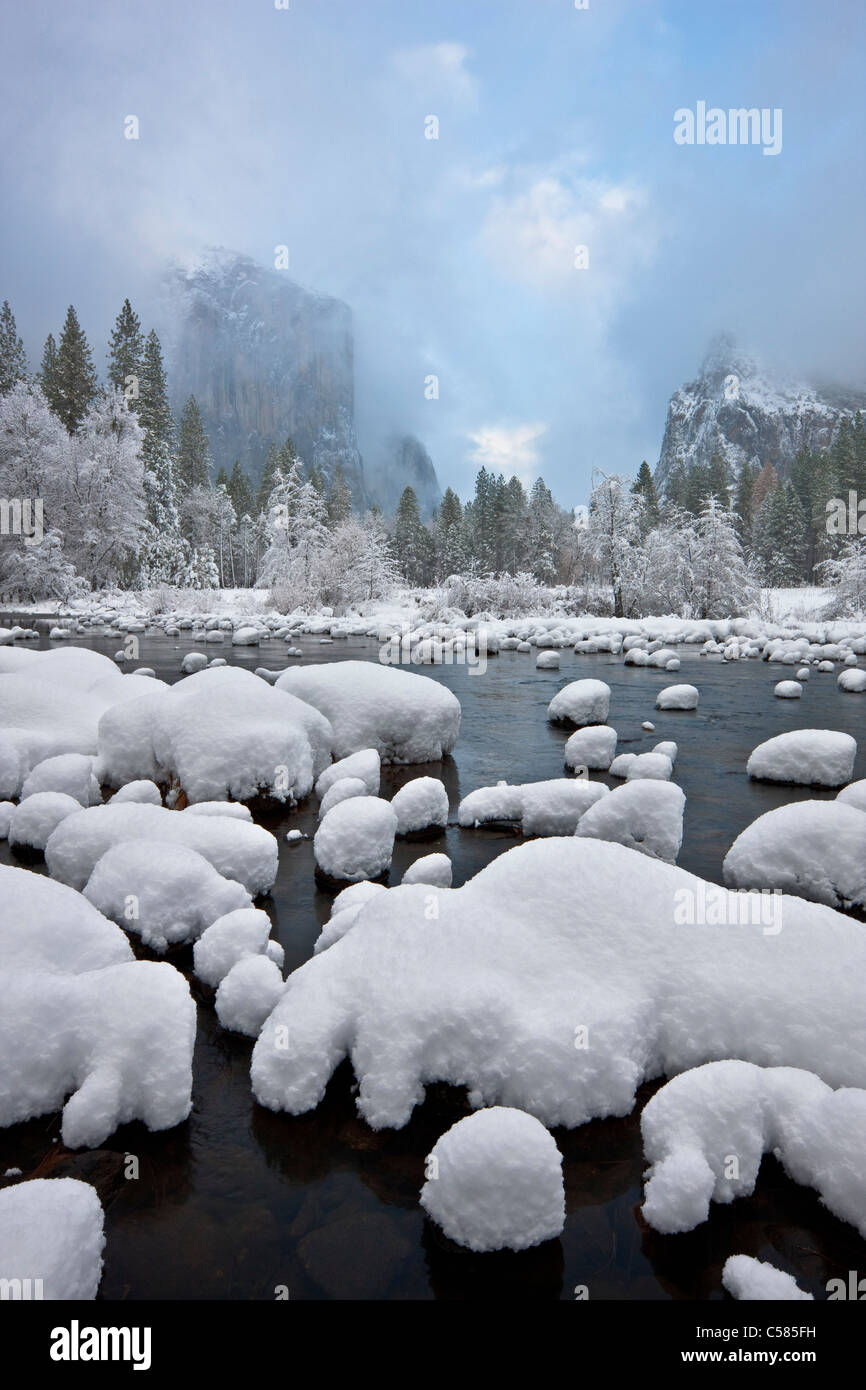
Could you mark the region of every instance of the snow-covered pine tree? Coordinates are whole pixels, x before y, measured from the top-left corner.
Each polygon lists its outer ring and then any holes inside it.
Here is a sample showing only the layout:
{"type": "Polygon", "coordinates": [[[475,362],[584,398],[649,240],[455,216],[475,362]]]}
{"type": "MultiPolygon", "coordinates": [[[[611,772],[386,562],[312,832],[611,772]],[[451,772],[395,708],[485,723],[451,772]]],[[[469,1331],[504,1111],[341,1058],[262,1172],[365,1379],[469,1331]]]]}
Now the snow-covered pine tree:
{"type": "Polygon", "coordinates": [[[771,587],[785,587],[799,584],[803,581],[807,525],[802,506],[792,483],[786,480],[768,492],[756,517],[753,528],[753,547],[756,563],[764,583],[771,587]]]}
{"type": "Polygon", "coordinates": [[[436,548],[436,574],[440,581],[453,574],[459,573],[465,568],[467,560],[463,524],[463,510],[458,496],[450,487],[446,487],[434,524],[434,536],[436,548]]]}
{"type": "Polygon", "coordinates": [[[108,359],[108,375],[110,383],[123,394],[129,408],[133,411],[137,410],[140,396],[142,364],[144,343],[140,320],[127,297],[118,314],[110,336],[108,359]]]}
{"type": "Polygon", "coordinates": [[[866,538],[858,536],[844,541],[838,554],[819,563],[817,569],[821,582],[831,589],[832,596],[826,610],[826,617],[862,617],[866,612],[866,538]]]}
{"type": "Polygon", "coordinates": [[[555,538],[557,522],[556,508],[551,493],[540,476],[533,484],[528,504],[529,522],[528,547],[528,561],[531,572],[540,584],[549,584],[554,581],[556,572],[555,538]]]}
{"type": "Polygon", "coordinates": [[[51,406],[58,415],[70,434],[75,432],[97,395],[98,383],[90,348],[74,308],[70,304],[56,351],[56,357],[47,384],[43,381],[43,388],[51,406]]]}
{"type": "Polygon", "coordinates": [[[342,467],[338,464],[335,469],[334,476],[326,492],[326,504],[329,525],[333,528],[337,526],[349,517],[352,503],[351,492],[346,482],[342,467]]]}
{"type": "Polygon", "coordinates": [[[142,449],[148,528],[142,556],[142,582],[147,585],[180,583],[189,561],[189,548],[181,533],[174,468],[175,428],[169,405],[161,347],[156,334],[152,329],[146,340],[142,363],[138,416],[145,433],[142,449]]]}
{"type": "Polygon", "coordinates": [[[617,475],[605,477],[593,487],[590,499],[587,535],[587,545],[598,567],[602,582],[610,588],[614,617],[623,617],[633,601],[635,555],[640,545],[644,499],[631,491],[630,480],[617,475]]]}
{"type": "Polygon", "coordinates": [[[208,438],[204,428],[200,411],[195,396],[190,395],[184,407],[181,418],[178,440],[175,471],[176,484],[180,501],[194,487],[207,487],[210,483],[211,458],[208,438]]]}
{"type": "Polygon", "coordinates": [[[646,460],[643,460],[638,471],[637,477],[633,485],[633,492],[643,498],[644,506],[644,519],[643,523],[647,531],[658,525],[660,514],[659,501],[651,470],[646,460]]]}
{"type": "Polygon", "coordinates": [[[27,381],[27,359],[23,342],[18,334],[16,322],[8,301],[4,300],[0,314],[0,394],[4,393],[18,382],[27,381]]]}
{"type": "Polygon", "coordinates": [[[755,598],[754,584],[737,535],[735,517],[719,500],[711,496],[707,500],[695,524],[697,547],[694,562],[694,574],[698,616],[703,619],[719,618],[746,611],[755,598]]]}
{"type": "Polygon", "coordinates": [[[234,507],[236,515],[239,519],[253,514],[255,503],[253,492],[248,476],[241,466],[239,460],[235,460],[232,472],[226,483],[228,493],[234,507]]]}
{"type": "Polygon", "coordinates": [[[71,442],[70,459],[63,490],[62,525],[66,554],[77,570],[94,588],[131,579],[144,532],[146,517],[142,457],[143,433],[135,415],[128,408],[119,390],[102,393],[88,410],[71,442]]]}

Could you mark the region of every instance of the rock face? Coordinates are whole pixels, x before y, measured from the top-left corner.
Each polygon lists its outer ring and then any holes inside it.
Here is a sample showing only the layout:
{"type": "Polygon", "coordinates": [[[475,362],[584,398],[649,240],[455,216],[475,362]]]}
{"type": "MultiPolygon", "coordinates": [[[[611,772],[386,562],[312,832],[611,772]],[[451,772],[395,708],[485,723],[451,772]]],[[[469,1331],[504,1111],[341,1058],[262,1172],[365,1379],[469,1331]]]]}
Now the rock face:
{"type": "Polygon", "coordinates": [[[304,463],[317,465],[329,480],[339,463],[358,507],[366,501],[362,462],[355,439],[352,311],[340,300],[308,290],[289,279],[286,272],[266,268],[237,253],[220,249],[208,251],[191,263],[171,265],[164,279],[156,312],[158,330],[164,347],[174,410],[178,415],[190,393],[197,397],[216,466],[230,472],[236,457],[257,484],[270,443],[281,445],[290,435],[304,463]]]}
{"type": "Polygon", "coordinates": [[[411,486],[416,494],[422,519],[428,519],[441,501],[441,492],[435,469],[429,454],[421,442],[413,435],[391,436],[385,444],[381,457],[368,468],[368,491],[371,497],[387,515],[393,513],[406,486],[411,486]]]}
{"type": "Polygon", "coordinates": [[[821,450],[832,443],[842,419],[866,407],[866,393],[779,379],[738,348],[730,337],[722,334],[711,347],[698,377],[675,392],[670,400],[661,453],[655,475],[656,485],[663,488],[674,465],[681,460],[688,471],[695,465],[708,466],[715,451],[723,455],[733,479],[745,461],[760,467],[770,461],[781,477],[788,476],[799,449],[821,450]]]}

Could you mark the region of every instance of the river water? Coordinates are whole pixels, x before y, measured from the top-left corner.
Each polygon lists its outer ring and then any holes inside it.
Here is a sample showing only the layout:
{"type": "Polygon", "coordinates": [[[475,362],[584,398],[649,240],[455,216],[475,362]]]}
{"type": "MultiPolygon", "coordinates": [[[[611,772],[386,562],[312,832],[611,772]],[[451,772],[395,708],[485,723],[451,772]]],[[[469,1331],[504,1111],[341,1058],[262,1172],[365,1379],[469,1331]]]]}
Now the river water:
{"type": "MultiPolygon", "coordinates": [[[[70,1155],[59,1142],[59,1115],[0,1131],[0,1173],[15,1165],[31,1176],[67,1173],[95,1181],[106,1208],[106,1252],[100,1299],[272,1299],[277,1295],[294,1299],[571,1299],[582,1285],[593,1299],[720,1298],[723,1261],[734,1252],[771,1260],[820,1298],[828,1280],[864,1266],[864,1245],[853,1229],[826,1213],[815,1194],[792,1183],[768,1155],[753,1197],[711,1209],[710,1220],[689,1235],[661,1236],[645,1226],[639,1213],[643,1159],[637,1118],[656,1085],[644,1086],[632,1116],[553,1133],[564,1156],[567,1218],[562,1238],[525,1253],[472,1254],[449,1243],[417,1204],[426,1155],[441,1133],[469,1110],[462,1089],[435,1085],[403,1131],[374,1133],[355,1115],[351,1068],[343,1063],[316,1112],[299,1117],[271,1113],[255,1104],[248,1079],[252,1042],[218,1028],[209,992],[192,977],[190,948],[166,957],[186,974],[199,1005],[192,1116],[183,1126],[158,1135],[132,1124],[116,1132],[99,1153],[70,1155]]],[[[771,687],[791,669],[756,661],[726,664],[685,647],[678,676],[622,665],[618,659],[562,652],[560,672],[536,671],[533,656],[508,651],[490,659],[483,675],[461,665],[418,668],[453,689],[463,705],[461,732],[453,757],[436,764],[383,769],[382,795],[389,798],[407,779],[426,774],[441,777],[450,797],[452,824],[425,843],[396,842],[391,882],[419,855],[444,850],[452,860],[456,887],[518,841],[503,830],[460,830],[455,823],[459,798],[478,786],[562,776],[566,730],[548,724],[545,707],[562,684],[582,676],[599,676],[612,686],[611,722],[619,732],[618,751],[642,751],[669,737],[680,745],[674,778],[688,796],[680,866],[720,883],[722,858],[738,832],[764,811],[789,801],[835,794],[749,782],[744,765],[753,746],[774,734],[800,727],[843,729],[863,741],[866,700],[838,693],[834,676],[813,673],[800,702],[775,700],[771,687]],[[698,684],[702,702],[694,713],[654,711],[657,689],[678,679],[698,684]],[[654,735],[641,730],[645,719],[655,722],[654,735]]],[[[317,823],[315,799],[299,810],[258,817],[280,840],[280,873],[265,906],[291,971],[309,957],[332,902],[315,884],[311,839],[289,846],[284,833],[295,826],[311,836],[317,823]]],[[[141,635],[139,662],[174,682],[190,640],[141,635]]],[[[378,658],[376,643],[360,637],[327,645],[302,637],[304,662],[378,658]]],[[[240,666],[285,667],[285,642],[268,642],[257,648],[206,648],[240,666]]],[[[118,638],[76,638],[77,643],[114,655],[118,638]]],[[[866,754],[860,751],[854,777],[866,777],[866,754]]],[[[1,862],[21,863],[3,842],[1,862]]]]}

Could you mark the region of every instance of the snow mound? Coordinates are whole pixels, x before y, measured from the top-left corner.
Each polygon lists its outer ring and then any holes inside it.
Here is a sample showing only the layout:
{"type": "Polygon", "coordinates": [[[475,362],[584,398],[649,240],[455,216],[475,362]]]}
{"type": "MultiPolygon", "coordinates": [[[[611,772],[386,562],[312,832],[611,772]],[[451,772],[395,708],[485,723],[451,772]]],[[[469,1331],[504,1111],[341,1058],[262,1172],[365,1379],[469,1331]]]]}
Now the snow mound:
{"type": "Polygon", "coordinates": [[[436,853],[419,858],[406,870],[401,881],[403,885],[421,883],[440,888],[450,888],[452,883],[452,863],[446,854],[436,853]]]}
{"type": "Polygon", "coordinates": [[[866,813],[837,799],[833,801],[803,801],[778,807],[757,818],[737,837],[723,861],[724,881],[730,888],[777,889],[836,908],[866,907],[866,813]]]}
{"type": "Polygon", "coordinates": [[[850,783],[837,792],[836,801],[866,811],[866,778],[850,783]]]}
{"type": "Polygon", "coordinates": [[[675,862],[682,844],[685,795],[674,783],[640,779],[627,782],[591,807],[581,819],[575,831],[577,836],[603,840],[620,844],[652,857],[671,863],[675,862]]]}
{"type": "Polygon", "coordinates": [[[153,781],[145,779],[138,779],[122,785],[110,798],[111,804],[134,803],[162,806],[162,798],[159,788],[153,781]]]}
{"type": "Polygon", "coordinates": [[[611,689],[604,681],[593,679],[581,679],[568,684],[554,696],[548,707],[548,720],[555,722],[570,723],[578,727],[589,725],[605,725],[608,717],[611,689]]]}
{"type": "Polygon", "coordinates": [[[72,797],[85,807],[97,804],[101,801],[99,784],[93,773],[93,757],[80,754],[63,754],[44,760],[36,765],[24,781],[20,795],[22,800],[36,793],[49,792],[58,792],[72,797]]]}
{"type": "Polygon", "coordinates": [[[536,1118],[520,1110],[497,1105],[460,1120],[438,1139],[427,1160],[428,1177],[421,1190],[420,1205],[451,1239],[474,1251],[523,1250],[560,1236],[565,1224],[565,1205],[561,1155],[550,1133],[536,1118]]]}
{"type": "Polygon", "coordinates": [[[676,926],[676,896],[708,890],[704,880],[621,846],[576,838],[559,838],[519,846],[500,856],[462,887],[437,893],[437,917],[429,912],[430,887],[398,886],[368,898],[344,937],[293,972],[253,1051],[251,1075],[255,1096],[266,1107],[298,1114],[316,1107],[337,1064],[350,1055],[359,1081],[358,1110],[373,1128],[402,1127],[435,1079],[466,1086],[474,1106],[500,1104],[526,1109],[548,1126],[581,1124],[595,1117],[626,1114],[644,1078],[674,1073],[722,1056],[737,1054],[762,1065],[792,1065],[817,1072],[833,1087],[866,1084],[866,939],[862,925],[819,905],[783,898],[785,930],[775,936],[750,926],[676,926]]]}
{"type": "Polygon", "coordinates": [[[321,873],[335,880],[357,881],[377,878],[390,867],[398,820],[389,803],[376,797],[366,796],[343,801],[329,811],[320,824],[315,834],[313,846],[315,861],[321,873]]]}
{"type": "Polygon", "coordinates": [[[643,754],[623,753],[613,760],[609,770],[611,776],[624,778],[629,781],[636,780],[652,780],[665,781],[669,780],[673,772],[672,760],[664,754],[656,752],[649,752],[643,754]]]}
{"type": "Polygon", "coordinates": [[[850,781],[857,750],[856,740],[848,734],[834,731],[813,729],[800,729],[777,735],[762,743],[754,749],[747,763],[747,772],[752,779],[804,785],[838,787],[850,781]]]}
{"type": "Polygon", "coordinates": [[[44,791],[34,793],[16,807],[11,816],[8,837],[11,846],[21,846],[44,852],[48,840],[55,829],[63,820],[82,809],[79,801],[65,793],[44,791]]]}
{"type": "Polygon", "coordinates": [[[329,719],[334,729],[334,754],[341,759],[361,749],[375,748],[383,762],[406,763],[437,761],[452,751],[458,737],[461,714],[460,703],[452,692],[431,678],[396,668],[352,660],[338,663],[291,668],[281,675],[275,688],[290,692],[311,704],[329,719]]]}
{"type": "Polygon", "coordinates": [[[609,793],[606,786],[583,779],[556,778],[533,783],[510,785],[505,784],[479,789],[467,795],[458,806],[458,822],[461,827],[468,828],[491,822],[514,821],[520,824],[524,835],[543,836],[572,835],[585,811],[609,793]]]}
{"type": "Polygon", "coordinates": [[[86,1182],[70,1178],[30,1179],[0,1191],[0,1280],[30,1280],[30,1297],[54,1301],[81,1301],[94,1299],[101,1279],[105,1241],[103,1209],[95,1189],[86,1182]],[[39,1281],[40,1294],[36,1294],[34,1281],[39,1281]]]}
{"type": "Polygon", "coordinates": [[[433,828],[446,826],[449,806],[447,793],[441,781],[431,777],[419,777],[408,782],[395,793],[390,804],[397,818],[397,835],[405,835],[433,828]]]}
{"type": "Polygon", "coordinates": [[[699,691],[695,686],[687,684],[680,684],[667,687],[660,691],[656,700],[656,708],[662,710],[693,710],[698,707],[699,699],[699,691]]]}
{"type": "Polygon", "coordinates": [[[763,1262],[743,1254],[729,1257],[725,1263],[722,1276],[723,1287],[734,1299],[750,1301],[814,1301],[812,1295],[801,1289],[792,1276],[767,1262],[763,1262]]]}
{"type": "Polygon", "coordinates": [[[109,804],[78,811],[64,820],[52,834],[45,848],[46,863],[51,876],[80,890],[84,888],[98,860],[113,846],[121,842],[142,839],[173,845],[181,845],[197,851],[225,878],[238,880],[252,896],[269,891],[275,881],[278,864],[278,845],[275,837],[261,827],[229,816],[195,816],[148,804],[109,804]]]}
{"type": "Polygon", "coordinates": [[[837,686],[842,691],[850,693],[861,693],[866,691],[866,670],[852,667],[840,673],[837,679],[837,686]]]}
{"type": "Polygon", "coordinates": [[[850,1087],[834,1090],[809,1071],[788,1067],[764,1067],[737,1060],[711,1062],[672,1079],[655,1094],[642,1112],[641,1125],[645,1154],[651,1166],[647,1175],[643,1213],[649,1224],[665,1234],[690,1230],[708,1218],[710,1202],[728,1203],[753,1192],[764,1152],[773,1152],[794,1182],[815,1188],[830,1211],[866,1235],[866,1090],[850,1087]]]}
{"type": "Polygon", "coordinates": [[[13,1125],[63,1108],[62,1139],[66,1147],[99,1147],[118,1125],[141,1119],[151,1131],[174,1127],[187,1117],[191,1108],[192,1058],[195,1036],[195,1007],[184,977],[168,963],[133,961],[78,974],[53,974],[45,970],[6,971],[0,980],[0,1073],[6,1080],[0,1091],[0,1126],[13,1125]]]}
{"type": "Polygon", "coordinates": [[[25,969],[64,974],[79,974],[109,965],[134,961],[133,952],[123,932],[100,913],[78,893],[40,874],[0,864],[0,897],[4,905],[0,918],[0,971],[25,969]]]}
{"type": "Polygon", "coordinates": [[[217,987],[233,967],[241,960],[249,956],[267,956],[281,966],[284,952],[278,942],[270,940],[270,920],[264,911],[253,908],[241,908],[230,912],[214,921],[202,934],[193,946],[194,972],[207,985],[217,987]]]}
{"type": "Polygon", "coordinates": [[[215,1001],[216,1014],[222,1027],[254,1038],[258,1036],[262,1026],[276,1005],[283,991],[284,983],[278,965],[266,955],[252,954],[239,959],[218,985],[215,1001]]]}
{"type": "Polygon", "coordinates": [[[785,699],[799,699],[802,695],[802,685],[796,680],[787,680],[777,683],[774,687],[774,694],[776,698],[785,699]]]}
{"type": "Polygon", "coordinates": [[[572,769],[585,766],[588,770],[607,770],[614,759],[617,741],[617,731],[609,726],[602,724],[578,729],[570,735],[565,745],[564,758],[566,766],[572,769]]]}
{"type": "Polygon", "coordinates": [[[560,667],[560,655],[559,651],[553,650],[544,650],[538,654],[535,664],[537,669],[546,670],[558,670],[560,667]]]}
{"type": "Polygon", "coordinates": [[[184,808],[183,814],[188,816],[211,817],[224,817],[248,823],[253,823],[253,817],[250,808],[243,803],[226,801],[208,801],[195,803],[184,808]]]}
{"type": "Polygon", "coordinates": [[[363,780],[357,777],[342,777],[330,785],[324,795],[320,804],[318,815],[320,821],[332,807],[345,800],[370,794],[367,786],[363,780]]]}
{"type": "Polygon", "coordinates": [[[171,687],[110,710],[99,722],[97,776],[113,787],[142,777],[162,783],[176,778],[191,803],[232,798],[239,802],[263,793],[279,801],[294,802],[308,795],[317,776],[329,762],[332,737],[330,725],[316,710],[238,667],[221,667],[195,673],[171,687]]]}
{"type": "Polygon", "coordinates": [[[367,748],[340,759],[329,766],[321,773],[316,782],[316,793],[322,799],[337,781],[350,778],[359,779],[363,782],[369,795],[378,796],[380,787],[381,761],[379,753],[375,748],[367,748]]]}
{"type": "Polygon", "coordinates": [[[241,884],[220,875],[202,855],[186,846],[152,842],[145,840],[116,842],[97,862],[83,891],[84,897],[107,917],[140,937],[144,944],[163,954],[168,946],[196,940],[212,923],[229,912],[252,906],[251,896],[241,884]]]}

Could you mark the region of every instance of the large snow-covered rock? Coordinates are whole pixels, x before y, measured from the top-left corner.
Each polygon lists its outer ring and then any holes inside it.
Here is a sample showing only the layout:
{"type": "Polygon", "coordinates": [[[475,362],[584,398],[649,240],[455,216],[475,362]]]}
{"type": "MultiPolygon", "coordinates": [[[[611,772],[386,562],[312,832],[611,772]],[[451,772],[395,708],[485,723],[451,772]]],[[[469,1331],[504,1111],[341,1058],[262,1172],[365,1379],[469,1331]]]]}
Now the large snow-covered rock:
{"type": "Polygon", "coordinates": [[[316,793],[322,799],[338,781],[346,779],[358,779],[362,781],[368,794],[374,796],[379,795],[381,772],[381,761],[379,752],[374,748],[360,750],[331,764],[319,776],[316,783],[316,793]]]}
{"type": "Polygon", "coordinates": [[[323,796],[319,807],[318,816],[319,821],[336,805],[343,801],[359,796],[366,796],[370,794],[364,781],[357,777],[343,777],[332,783],[323,796]]]}
{"type": "Polygon", "coordinates": [[[505,1104],[525,1109],[548,1125],[575,1126],[595,1117],[628,1113],[640,1082],[733,1054],[764,1065],[790,1065],[815,1071],[831,1086],[866,1085],[866,936],[860,924],[819,905],[783,897],[785,931],[772,936],[759,927],[730,925],[740,900],[720,887],[733,912],[722,926],[679,927],[676,918],[677,895],[697,896],[709,886],[691,874],[618,845],[572,837],[534,841],[501,855],[462,887],[437,893],[437,915],[431,916],[427,885],[400,886],[375,894],[363,903],[349,932],[289,975],[284,995],[262,1030],[253,1053],[251,1073],[255,1096],[266,1107],[300,1113],[316,1107],[335,1067],[350,1054],[359,1080],[358,1108],[373,1128],[403,1126],[434,1079],[467,1086],[473,1105],[505,1104]]]}
{"type": "Polygon", "coordinates": [[[196,976],[210,986],[217,987],[239,961],[249,956],[265,956],[282,966],[284,953],[279,943],[270,939],[271,922],[264,910],[252,908],[242,908],[234,910],[219,918],[206,928],[193,947],[194,967],[196,976]]]}
{"type": "Polygon", "coordinates": [[[240,668],[224,667],[200,671],[171,687],[109,711],[99,722],[99,753],[96,770],[100,780],[114,787],[139,778],[162,782],[176,778],[191,803],[232,798],[241,801],[262,793],[280,801],[297,801],[310,793],[315,780],[330,760],[332,731],[326,719],[310,706],[240,668]]]}
{"type": "Polygon", "coordinates": [[[727,1259],[723,1268],[722,1279],[723,1286],[736,1300],[757,1301],[813,1301],[813,1296],[799,1287],[792,1276],[770,1264],[740,1253],[727,1259]]]}
{"type": "Polygon", "coordinates": [[[629,781],[636,780],[653,780],[668,781],[673,773],[673,761],[665,754],[653,751],[641,754],[623,753],[614,759],[609,768],[610,776],[621,777],[629,781]]]}
{"type": "Polygon", "coordinates": [[[399,819],[387,801],[368,796],[342,801],[330,810],[320,823],[314,838],[313,849],[317,866],[324,875],[337,880],[358,881],[377,878],[389,868],[399,819]]]}
{"type": "Polygon", "coordinates": [[[578,727],[589,725],[605,725],[608,717],[611,689],[604,681],[588,678],[569,683],[554,696],[548,707],[548,719],[554,722],[570,723],[578,727]]]}
{"type": "Polygon", "coordinates": [[[411,780],[403,785],[392,798],[391,806],[397,818],[397,835],[405,835],[433,828],[444,828],[447,823],[449,805],[447,792],[441,781],[431,777],[419,777],[411,780]]]}
{"type": "Polygon", "coordinates": [[[670,782],[651,779],[639,779],[627,782],[593,805],[579,821],[575,831],[577,836],[604,840],[621,844],[650,856],[671,863],[675,862],[682,844],[685,795],[679,787],[670,782]]]}
{"type": "Polygon", "coordinates": [[[617,730],[603,724],[580,728],[570,735],[565,745],[564,758],[566,766],[572,769],[583,766],[590,770],[607,770],[614,759],[617,741],[617,730]]]}
{"type": "Polygon", "coordinates": [[[843,732],[814,729],[799,729],[776,735],[757,746],[748,759],[747,772],[752,779],[806,785],[838,787],[850,781],[857,750],[855,738],[843,732]]]}
{"type": "Polygon", "coordinates": [[[222,1027],[251,1037],[257,1037],[263,1024],[276,1005],[284,989],[284,984],[279,966],[267,954],[250,954],[237,961],[219,984],[215,999],[215,1011],[222,1027]]]}
{"type": "Polygon", "coordinates": [[[117,842],[97,861],[83,891],[84,896],[107,917],[140,937],[144,943],[160,954],[170,945],[194,941],[219,918],[230,912],[252,906],[252,897],[240,883],[222,876],[203,855],[184,845],[143,840],[117,842]]]}
{"type": "Polygon", "coordinates": [[[45,848],[46,863],[51,876],[80,890],[84,888],[98,860],[113,846],[123,841],[143,840],[185,846],[198,852],[225,878],[238,880],[252,896],[269,891],[276,878],[278,863],[278,845],[275,837],[261,827],[234,817],[190,815],[147,804],[109,804],[80,810],[66,818],[51,835],[45,848]]]}
{"type": "Polygon", "coordinates": [[[773,1152],[794,1181],[815,1188],[830,1211],[866,1235],[866,1090],[849,1086],[835,1091],[809,1071],[788,1067],[762,1067],[743,1061],[725,1059],[688,1071],[668,1082],[649,1100],[640,1119],[645,1155],[651,1166],[647,1175],[643,1213],[649,1224],[663,1233],[687,1231],[707,1219],[711,1201],[726,1203],[753,1192],[764,1152],[773,1152]]]}
{"type": "Polygon", "coordinates": [[[428,1177],[421,1190],[421,1206],[451,1239],[474,1251],[523,1250],[557,1237],[564,1230],[565,1214],[562,1157],[550,1133],[536,1118],[520,1110],[498,1105],[459,1120],[435,1144],[427,1160],[428,1177]]]}
{"type": "Polygon", "coordinates": [[[851,693],[861,693],[866,692],[866,670],[860,668],[852,667],[841,672],[837,679],[837,685],[841,691],[851,693]]]}
{"type": "Polygon", "coordinates": [[[79,974],[110,965],[133,962],[134,956],[126,936],[116,925],[108,920],[77,892],[44,876],[27,870],[0,865],[0,898],[3,908],[0,918],[0,973],[24,969],[63,974],[79,974]]]}
{"type": "Polygon", "coordinates": [[[505,784],[478,789],[464,797],[458,808],[458,822],[461,827],[467,828],[493,822],[514,821],[520,824],[524,835],[541,836],[571,835],[583,815],[590,807],[609,794],[607,786],[580,778],[556,778],[533,783],[510,785],[505,784]]]}
{"type": "Polygon", "coordinates": [[[103,1209],[96,1191],[90,1184],[73,1178],[30,1179],[0,1190],[0,1281],[28,1281],[29,1292],[24,1297],[55,1301],[81,1301],[95,1299],[101,1277],[105,1241],[103,1209]]]}
{"type": "Polygon", "coordinates": [[[97,804],[101,801],[99,784],[93,773],[93,756],[70,753],[46,759],[36,765],[23,783],[20,794],[22,800],[36,793],[47,792],[58,792],[71,796],[85,807],[97,804]]]}
{"type": "Polygon", "coordinates": [[[866,907],[866,812],[838,800],[794,802],[774,809],[755,819],[735,840],[723,862],[724,881],[732,888],[776,889],[837,908],[866,907]]]}
{"type": "Polygon", "coordinates": [[[292,668],[281,674],[275,689],[288,691],[311,704],[328,718],[334,730],[334,753],[339,759],[365,748],[376,748],[383,762],[408,763],[436,761],[451,752],[458,738],[461,710],[457,697],[443,685],[427,676],[370,662],[350,661],[292,668]]]}
{"type": "Polygon", "coordinates": [[[837,793],[836,801],[866,811],[866,778],[851,783],[844,787],[837,793]]]}
{"type": "Polygon", "coordinates": [[[406,870],[401,881],[403,885],[423,883],[439,888],[450,888],[452,883],[452,866],[449,857],[442,853],[433,853],[419,858],[406,870]]]}
{"type": "Polygon", "coordinates": [[[9,844],[44,852],[47,842],[56,827],[65,819],[81,810],[81,803],[65,793],[45,791],[34,793],[18,804],[11,816],[8,834],[9,844]]]}
{"type": "Polygon", "coordinates": [[[676,710],[683,711],[697,709],[699,701],[699,691],[695,686],[688,684],[678,684],[661,689],[656,699],[655,707],[661,710],[676,710]]]}

